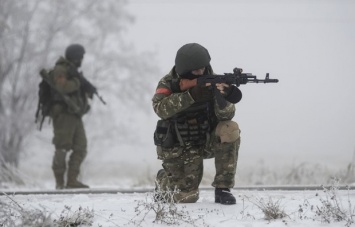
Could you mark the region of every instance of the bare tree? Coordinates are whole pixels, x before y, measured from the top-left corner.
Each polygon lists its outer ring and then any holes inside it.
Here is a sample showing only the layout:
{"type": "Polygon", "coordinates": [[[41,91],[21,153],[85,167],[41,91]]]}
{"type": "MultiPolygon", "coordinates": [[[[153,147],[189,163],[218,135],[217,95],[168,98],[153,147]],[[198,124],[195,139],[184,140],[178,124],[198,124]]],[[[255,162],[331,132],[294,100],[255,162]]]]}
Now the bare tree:
{"type": "MultiPolygon", "coordinates": [[[[152,83],[142,81],[142,75],[154,75],[157,69],[149,65],[153,55],[147,53],[137,54],[131,44],[124,39],[124,32],[135,19],[125,10],[126,0],[109,0],[99,1],[93,0],[81,1],[69,0],[65,1],[57,0],[50,1],[36,0],[21,1],[5,0],[0,0],[0,137],[0,159],[15,166],[19,165],[19,157],[24,148],[24,141],[35,130],[34,119],[34,114],[37,103],[37,94],[39,79],[38,72],[41,67],[52,68],[56,59],[63,54],[65,47],[71,43],[79,43],[86,47],[87,53],[85,59],[86,64],[85,73],[89,79],[108,95],[116,100],[118,105],[135,108],[145,111],[148,104],[140,105],[135,104],[150,97],[148,93],[152,87],[152,83]],[[126,84],[134,84],[134,91],[130,86],[126,84]]],[[[113,117],[111,112],[117,110],[112,107],[99,107],[95,110],[91,119],[96,119],[95,115],[113,117]]],[[[99,120],[91,124],[103,124],[99,120]]],[[[120,123],[123,127],[127,127],[126,123],[120,123]]]]}
{"type": "Polygon", "coordinates": [[[5,161],[18,166],[19,149],[23,140],[25,135],[30,131],[30,122],[20,120],[24,118],[24,114],[33,100],[33,95],[28,95],[32,93],[27,83],[28,77],[27,72],[31,71],[31,67],[29,59],[31,41],[30,28],[30,23],[33,18],[35,7],[29,8],[26,2],[13,3],[15,2],[1,0],[0,6],[1,10],[1,20],[0,59],[0,108],[0,120],[1,128],[0,137],[1,153],[5,161]]]}

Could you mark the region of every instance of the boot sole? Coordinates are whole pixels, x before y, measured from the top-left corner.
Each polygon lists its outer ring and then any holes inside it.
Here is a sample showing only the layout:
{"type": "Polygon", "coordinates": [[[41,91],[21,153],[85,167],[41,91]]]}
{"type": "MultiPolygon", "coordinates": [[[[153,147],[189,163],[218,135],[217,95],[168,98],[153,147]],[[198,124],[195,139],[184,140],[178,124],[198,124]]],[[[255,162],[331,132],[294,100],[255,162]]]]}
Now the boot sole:
{"type": "Polygon", "coordinates": [[[89,189],[89,187],[85,187],[73,186],[67,186],[64,188],[69,189],[89,189]]]}
{"type": "Polygon", "coordinates": [[[215,203],[219,203],[223,205],[232,205],[236,204],[236,201],[233,201],[221,202],[221,199],[219,198],[215,198],[215,203]]]}

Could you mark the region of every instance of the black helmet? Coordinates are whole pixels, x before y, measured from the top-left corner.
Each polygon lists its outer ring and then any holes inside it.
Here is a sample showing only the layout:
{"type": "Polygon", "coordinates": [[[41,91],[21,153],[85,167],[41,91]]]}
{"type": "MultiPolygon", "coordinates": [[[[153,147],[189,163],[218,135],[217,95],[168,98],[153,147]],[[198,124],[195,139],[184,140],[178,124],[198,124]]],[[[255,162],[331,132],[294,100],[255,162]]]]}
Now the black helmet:
{"type": "Polygon", "coordinates": [[[65,55],[66,59],[70,60],[79,60],[83,59],[84,53],[85,55],[85,50],[83,46],[79,44],[71,44],[66,48],[65,55]]]}
{"type": "Polygon", "coordinates": [[[199,44],[195,43],[188,43],[190,44],[186,44],[180,48],[177,52],[175,60],[175,68],[176,72],[180,75],[182,75],[191,71],[195,70],[200,69],[209,65],[211,58],[209,54],[208,50],[199,44]]]}

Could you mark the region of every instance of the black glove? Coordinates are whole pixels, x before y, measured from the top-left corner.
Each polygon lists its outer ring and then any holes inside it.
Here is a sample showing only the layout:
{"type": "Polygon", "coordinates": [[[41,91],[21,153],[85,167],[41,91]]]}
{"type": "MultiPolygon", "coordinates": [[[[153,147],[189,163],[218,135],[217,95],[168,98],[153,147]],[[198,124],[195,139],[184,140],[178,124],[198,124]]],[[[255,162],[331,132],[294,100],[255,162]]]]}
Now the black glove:
{"type": "Polygon", "coordinates": [[[210,87],[198,85],[196,85],[196,86],[190,89],[189,88],[189,92],[192,97],[195,101],[196,102],[206,102],[211,100],[213,96],[213,93],[210,87]]]}
{"type": "Polygon", "coordinates": [[[229,87],[224,88],[225,95],[225,99],[229,102],[230,102],[234,104],[239,102],[242,98],[242,93],[238,87],[230,85],[229,87]]]}

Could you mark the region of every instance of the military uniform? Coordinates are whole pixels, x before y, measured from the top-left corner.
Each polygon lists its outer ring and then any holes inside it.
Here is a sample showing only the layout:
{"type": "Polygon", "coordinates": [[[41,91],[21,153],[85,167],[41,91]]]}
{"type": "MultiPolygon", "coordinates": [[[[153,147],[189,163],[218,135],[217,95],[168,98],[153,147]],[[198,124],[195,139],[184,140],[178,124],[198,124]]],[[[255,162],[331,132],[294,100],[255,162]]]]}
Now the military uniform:
{"type": "MultiPolygon", "coordinates": [[[[232,120],[235,113],[235,105],[227,101],[227,106],[223,109],[219,108],[216,98],[213,95],[211,99],[204,102],[196,102],[191,94],[191,90],[181,91],[179,87],[181,77],[174,66],[170,72],[160,80],[153,98],[153,107],[155,112],[162,119],[157,122],[157,128],[155,132],[155,143],[157,146],[157,157],[163,161],[163,169],[158,172],[156,181],[157,187],[161,190],[172,190],[177,189],[181,192],[175,194],[174,200],[177,202],[196,202],[199,197],[199,192],[198,188],[202,179],[203,171],[203,159],[211,158],[215,158],[216,175],[212,184],[215,188],[233,188],[238,158],[238,152],[240,144],[240,130],[238,124],[232,120]]],[[[195,62],[192,66],[188,66],[188,71],[192,69],[197,69],[207,63],[203,59],[201,63],[195,62]]],[[[212,75],[213,72],[208,60],[204,74],[212,75]]],[[[199,52],[202,46],[195,46],[199,44],[189,44],[192,48],[196,47],[199,52]]],[[[239,101],[241,97],[241,93],[239,89],[235,91],[240,95],[239,101]]]]}
{"type": "Polygon", "coordinates": [[[73,151],[70,156],[68,164],[67,179],[67,188],[87,188],[88,186],[82,183],[77,180],[80,171],[80,167],[87,153],[87,140],[82,117],[89,109],[87,95],[82,91],[77,66],[66,58],[60,57],[52,71],[49,74],[49,78],[55,86],[56,90],[52,90],[52,105],[50,113],[53,123],[54,136],[52,142],[55,147],[55,154],[53,158],[52,167],[56,181],[56,188],[61,189],[65,187],[64,176],[66,169],[66,155],[69,151],[73,151]],[[57,92],[67,95],[74,104],[76,108],[73,108],[66,103],[57,92]]]}

